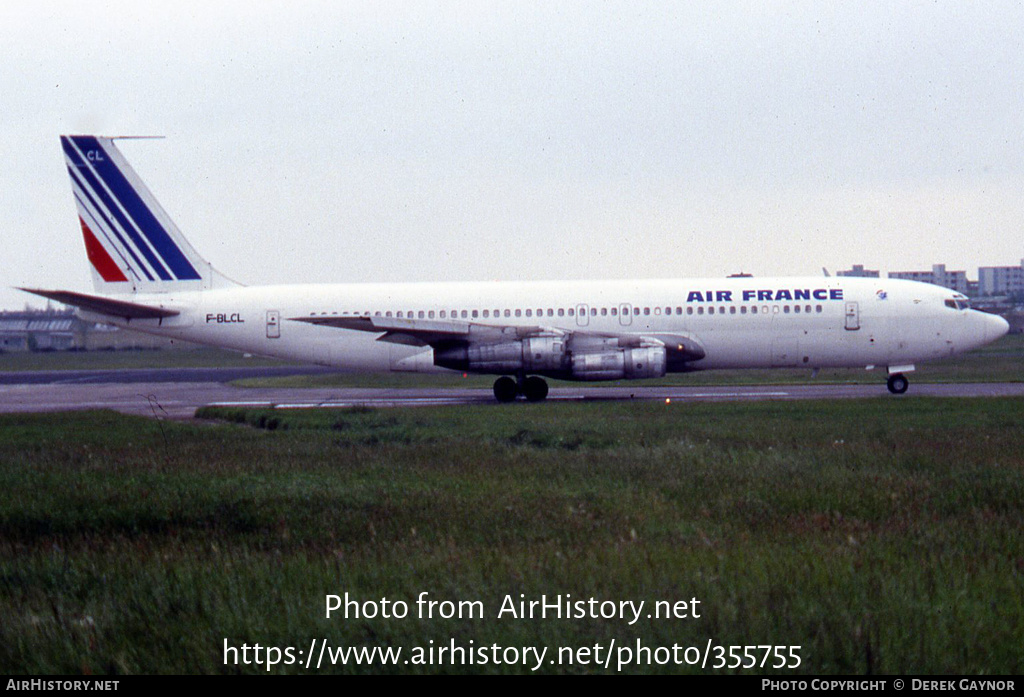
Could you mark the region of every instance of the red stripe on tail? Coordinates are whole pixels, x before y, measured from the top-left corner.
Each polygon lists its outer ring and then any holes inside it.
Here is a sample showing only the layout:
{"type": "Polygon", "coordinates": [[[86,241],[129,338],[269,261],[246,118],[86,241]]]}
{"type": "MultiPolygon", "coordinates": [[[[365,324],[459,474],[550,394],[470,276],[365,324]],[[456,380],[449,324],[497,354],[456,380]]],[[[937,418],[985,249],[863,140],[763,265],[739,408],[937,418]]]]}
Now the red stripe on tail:
{"type": "Polygon", "coordinates": [[[82,218],[80,216],[80,221],[88,258],[105,282],[125,282],[129,280],[94,235],[82,218]]]}

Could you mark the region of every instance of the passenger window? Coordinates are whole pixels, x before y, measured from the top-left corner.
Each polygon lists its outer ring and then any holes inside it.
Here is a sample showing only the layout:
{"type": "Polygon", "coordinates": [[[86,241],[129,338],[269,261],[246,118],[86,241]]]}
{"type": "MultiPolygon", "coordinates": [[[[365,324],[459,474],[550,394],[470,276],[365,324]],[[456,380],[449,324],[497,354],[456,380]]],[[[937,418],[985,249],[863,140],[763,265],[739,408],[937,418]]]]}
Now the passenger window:
{"type": "Polygon", "coordinates": [[[526,317],[532,317],[532,309],[526,309],[526,317]]]}
{"type": "Polygon", "coordinates": [[[597,316],[597,314],[598,312],[596,307],[592,307],[590,311],[591,316],[597,316]]]}
{"type": "Polygon", "coordinates": [[[713,306],[708,308],[708,312],[710,315],[714,315],[715,313],[715,309],[713,306]]]}
{"type": "Polygon", "coordinates": [[[608,309],[606,308],[601,308],[600,312],[601,316],[607,316],[608,312],[608,309]]]}
{"type": "Polygon", "coordinates": [[[478,318],[478,314],[479,314],[478,310],[473,310],[472,313],[472,318],[478,318]]]}
{"type": "Polygon", "coordinates": [[[441,312],[440,310],[440,318],[444,319],[445,317],[446,319],[446,311],[442,310],[441,312]]]}
{"type": "Polygon", "coordinates": [[[698,315],[702,315],[704,314],[704,310],[703,306],[699,306],[697,311],[698,315]]]}
{"type": "Polygon", "coordinates": [[[677,315],[682,315],[682,308],[679,306],[677,306],[675,311],[677,315]]]}
{"type": "Polygon", "coordinates": [[[521,317],[522,312],[521,309],[516,309],[515,312],[515,316],[517,317],[521,317]]]}
{"type": "Polygon", "coordinates": [[[798,305],[796,306],[794,306],[794,312],[796,313],[800,313],[801,309],[802,308],[798,305]]]}
{"type": "Polygon", "coordinates": [[[434,319],[435,315],[435,311],[428,311],[428,318],[430,319],[434,319]]]}
{"type": "Polygon", "coordinates": [[[693,308],[691,307],[687,307],[687,315],[692,315],[693,313],[693,308]]]}
{"type": "Polygon", "coordinates": [[[783,311],[785,314],[789,314],[790,312],[790,306],[787,305],[783,307],[783,311]]]}
{"type": "Polygon", "coordinates": [[[468,315],[466,310],[462,310],[461,313],[461,317],[465,319],[468,315]]]}
{"type": "Polygon", "coordinates": [[[508,309],[505,309],[504,311],[504,315],[506,318],[511,316],[510,312],[512,312],[508,309]]]}
{"type": "Polygon", "coordinates": [[[637,316],[640,315],[640,309],[639,307],[635,307],[633,311],[633,314],[637,316]]]}
{"type": "Polygon", "coordinates": [[[487,309],[483,310],[483,316],[484,318],[488,318],[489,316],[489,311],[490,310],[487,309]]]}
{"type": "Polygon", "coordinates": [[[403,313],[402,311],[398,311],[396,316],[398,317],[396,318],[401,318],[403,317],[403,313]]]}
{"type": "Polygon", "coordinates": [[[563,308],[559,308],[557,312],[557,313],[559,317],[563,317],[564,315],[564,310],[563,308]]]}
{"type": "Polygon", "coordinates": [[[614,307],[613,306],[610,310],[610,314],[613,316],[617,316],[618,312],[618,308],[614,307]]]}
{"type": "Polygon", "coordinates": [[[817,305],[816,308],[816,312],[818,313],[822,313],[823,309],[822,305],[817,305]]]}
{"type": "Polygon", "coordinates": [[[392,317],[393,315],[392,311],[386,311],[385,317],[392,317]]]}
{"type": "Polygon", "coordinates": [[[730,306],[730,314],[736,314],[736,307],[734,306],[730,306]]]}
{"type": "Polygon", "coordinates": [[[574,316],[575,312],[573,308],[569,308],[568,311],[567,310],[569,316],[574,316]]]}
{"type": "Polygon", "coordinates": [[[649,307],[645,307],[644,310],[643,314],[646,316],[648,316],[651,314],[650,309],[649,307]]]}

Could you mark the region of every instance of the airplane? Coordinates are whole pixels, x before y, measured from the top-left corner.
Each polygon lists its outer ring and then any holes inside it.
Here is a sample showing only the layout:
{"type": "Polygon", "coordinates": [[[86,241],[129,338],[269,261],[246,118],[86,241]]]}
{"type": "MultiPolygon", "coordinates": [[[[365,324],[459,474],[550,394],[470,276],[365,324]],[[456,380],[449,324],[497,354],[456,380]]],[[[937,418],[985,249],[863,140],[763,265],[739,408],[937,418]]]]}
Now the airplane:
{"type": "Polygon", "coordinates": [[[658,378],[670,373],[733,368],[886,368],[888,391],[902,395],[917,363],[967,352],[1006,335],[1009,324],[1001,317],[971,309],[968,297],[945,288],[907,280],[842,277],[755,277],[649,280],[318,284],[247,286],[228,279],[197,253],[118,149],[113,137],[70,135],[60,137],[96,292],[20,288],[76,308],[83,319],[170,338],[357,371],[452,372],[496,375],[493,393],[498,402],[541,401],[549,394],[546,378],[581,381],[658,378]]]}

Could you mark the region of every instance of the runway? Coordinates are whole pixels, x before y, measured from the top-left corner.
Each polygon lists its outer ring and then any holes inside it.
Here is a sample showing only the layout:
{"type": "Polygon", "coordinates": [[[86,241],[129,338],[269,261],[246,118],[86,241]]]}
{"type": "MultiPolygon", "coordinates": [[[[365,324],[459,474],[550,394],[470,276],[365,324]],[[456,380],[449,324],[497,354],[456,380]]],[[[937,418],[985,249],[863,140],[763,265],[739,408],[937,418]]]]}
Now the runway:
{"type": "MultiPolygon", "coordinates": [[[[123,371],[107,377],[108,382],[94,382],[91,376],[69,376],[66,371],[53,371],[47,380],[38,375],[14,385],[9,372],[0,381],[0,413],[49,412],[90,409],[111,409],[122,413],[174,419],[190,419],[202,405],[261,407],[281,409],[367,407],[392,407],[438,405],[477,405],[498,408],[510,408],[495,401],[490,389],[384,388],[243,388],[225,384],[220,380],[234,380],[234,369],[200,369],[202,379],[195,379],[196,373],[186,370],[177,381],[166,375],[158,375],[162,379],[139,380],[123,371]]],[[[1024,383],[914,384],[904,396],[891,396],[883,385],[806,385],[657,387],[649,386],[604,387],[591,385],[552,387],[548,401],[654,400],[681,403],[700,401],[734,401],[854,399],[912,399],[916,397],[1024,397],[1024,383]]]]}

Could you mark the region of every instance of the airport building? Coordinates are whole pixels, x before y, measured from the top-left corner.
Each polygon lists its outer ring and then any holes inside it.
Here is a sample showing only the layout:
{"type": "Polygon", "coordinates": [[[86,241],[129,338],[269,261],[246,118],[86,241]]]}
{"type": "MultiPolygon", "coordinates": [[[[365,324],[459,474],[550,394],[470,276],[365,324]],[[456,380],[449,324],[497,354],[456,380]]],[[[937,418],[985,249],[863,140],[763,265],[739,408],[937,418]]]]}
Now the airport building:
{"type": "Polygon", "coordinates": [[[85,323],[77,318],[72,311],[29,311],[5,312],[0,313],[0,349],[7,351],[52,350],[67,350],[82,344],[84,340],[85,323]]]}
{"type": "Polygon", "coordinates": [[[0,311],[0,352],[42,351],[144,349],[174,347],[178,348],[195,347],[189,342],[172,342],[168,339],[120,329],[112,326],[83,321],[70,309],[57,310],[49,308],[44,310],[0,311]]]}
{"type": "Polygon", "coordinates": [[[948,288],[966,294],[970,293],[971,285],[967,279],[965,271],[947,271],[945,264],[934,264],[931,271],[900,271],[888,273],[888,278],[903,279],[928,283],[948,288]]]}
{"type": "Polygon", "coordinates": [[[978,294],[984,296],[1013,295],[1024,295],[1024,258],[1019,266],[989,267],[979,267],[978,294]]]}

